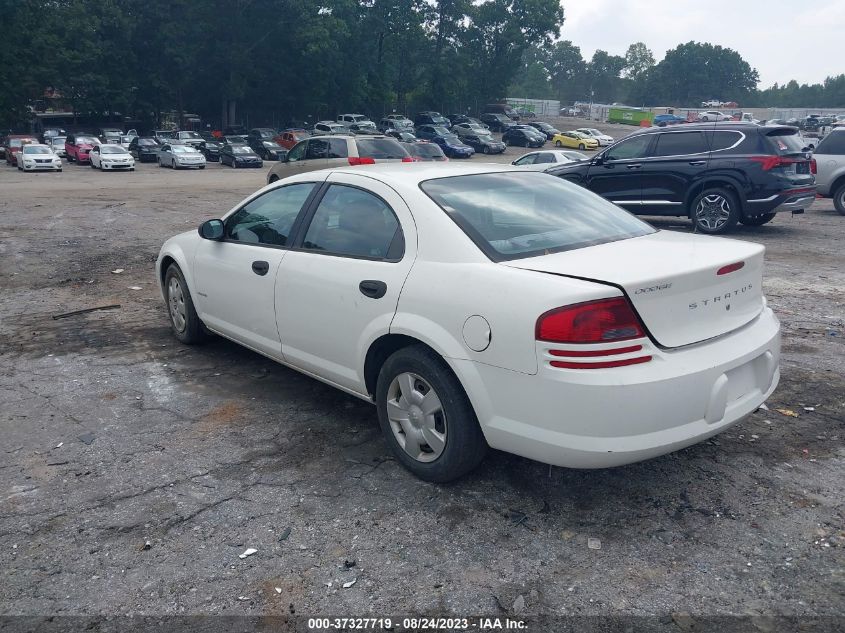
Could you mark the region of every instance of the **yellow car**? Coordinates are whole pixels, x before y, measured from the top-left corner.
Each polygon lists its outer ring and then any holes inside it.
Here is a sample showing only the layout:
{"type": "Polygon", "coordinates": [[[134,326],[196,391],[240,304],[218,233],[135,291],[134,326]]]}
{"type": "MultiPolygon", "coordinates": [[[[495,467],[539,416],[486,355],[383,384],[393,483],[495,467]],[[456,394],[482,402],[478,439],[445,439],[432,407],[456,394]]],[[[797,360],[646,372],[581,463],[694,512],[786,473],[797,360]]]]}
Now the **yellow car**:
{"type": "Polygon", "coordinates": [[[594,150],[598,148],[598,141],[587,135],[576,131],[567,131],[555,134],[552,140],[556,148],[565,147],[583,150],[587,149],[594,150]]]}

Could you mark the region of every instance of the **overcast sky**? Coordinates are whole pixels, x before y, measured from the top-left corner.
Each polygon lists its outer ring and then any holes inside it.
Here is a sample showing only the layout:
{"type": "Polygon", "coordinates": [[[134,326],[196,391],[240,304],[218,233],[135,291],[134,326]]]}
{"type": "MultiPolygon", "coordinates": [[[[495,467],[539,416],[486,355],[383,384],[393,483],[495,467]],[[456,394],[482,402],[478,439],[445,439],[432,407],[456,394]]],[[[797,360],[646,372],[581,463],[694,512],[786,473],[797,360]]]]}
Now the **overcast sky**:
{"type": "Polygon", "coordinates": [[[623,57],[630,43],[642,41],[650,48],[659,63],[666,51],[688,41],[707,42],[736,50],[760,74],[760,89],[795,79],[800,83],[821,83],[827,75],[845,74],[845,0],[815,0],[809,3],[790,0],[683,0],[672,3],[637,0],[560,0],[565,9],[565,20],[561,36],[579,46],[585,59],[589,60],[597,48],[623,57]]]}

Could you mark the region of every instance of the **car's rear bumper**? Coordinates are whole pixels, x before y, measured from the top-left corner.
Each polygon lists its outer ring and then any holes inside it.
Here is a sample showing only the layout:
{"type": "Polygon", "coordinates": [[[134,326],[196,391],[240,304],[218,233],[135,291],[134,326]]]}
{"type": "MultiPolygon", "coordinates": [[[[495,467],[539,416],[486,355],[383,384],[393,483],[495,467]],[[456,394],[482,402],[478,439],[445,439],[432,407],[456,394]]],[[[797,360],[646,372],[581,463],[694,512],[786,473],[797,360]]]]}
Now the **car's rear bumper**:
{"type": "Polygon", "coordinates": [[[464,383],[488,443],[492,447],[554,465],[577,468],[609,467],[636,462],[681,449],[721,432],[754,411],[773,392],[779,380],[780,325],[768,307],[752,323],[720,339],[673,350],[651,349],[652,362],[607,369],[573,370],[550,367],[548,357],[539,356],[540,371],[533,376],[467,360],[452,360],[452,365],[464,383]]]}
{"type": "Polygon", "coordinates": [[[750,199],[746,201],[746,215],[754,215],[803,210],[810,206],[815,200],[817,189],[815,185],[807,185],[778,193],[764,198],[750,199]]]}

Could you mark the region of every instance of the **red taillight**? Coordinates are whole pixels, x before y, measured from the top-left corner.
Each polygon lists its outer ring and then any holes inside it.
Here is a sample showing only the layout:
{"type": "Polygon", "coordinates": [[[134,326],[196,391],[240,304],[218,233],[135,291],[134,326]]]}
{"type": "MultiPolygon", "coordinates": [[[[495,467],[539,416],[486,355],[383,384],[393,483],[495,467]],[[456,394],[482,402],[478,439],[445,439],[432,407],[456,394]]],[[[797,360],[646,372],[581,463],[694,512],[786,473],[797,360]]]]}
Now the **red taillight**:
{"type": "Polygon", "coordinates": [[[745,264],[744,262],[737,262],[732,264],[721,267],[717,272],[717,275],[723,275],[728,274],[734,272],[743,268],[745,264]]]}
{"type": "MultiPolygon", "coordinates": [[[[807,159],[801,158],[800,159],[777,156],[759,156],[755,157],[750,157],[751,161],[759,163],[764,171],[768,171],[774,168],[787,166],[799,163],[807,162],[807,159]]],[[[809,160],[811,173],[816,173],[815,159],[809,160]]]]}
{"type": "Polygon", "coordinates": [[[564,343],[600,343],[625,340],[643,337],[644,332],[628,301],[622,297],[580,303],[550,310],[539,317],[535,326],[536,340],[564,343]]]}
{"type": "Polygon", "coordinates": [[[564,350],[552,349],[548,351],[552,356],[571,357],[580,357],[582,358],[589,357],[612,356],[635,352],[642,350],[642,345],[634,345],[626,347],[608,349],[594,350],[564,350]]]}
{"type": "Polygon", "coordinates": [[[810,160],[810,173],[814,175],[817,174],[817,165],[816,158],[815,160],[814,158],[810,160]]]}
{"type": "Polygon", "coordinates": [[[348,161],[351,166],[354,166],[368,164],[375,164],[375,159],[368,157],[349,157],[348,161]]]}
{"type": "Polygon", "coordinates": [[[402,158],[401,162],[416,162],[413,160],[415,159],[410,156],[407,156],[402,158]]]}

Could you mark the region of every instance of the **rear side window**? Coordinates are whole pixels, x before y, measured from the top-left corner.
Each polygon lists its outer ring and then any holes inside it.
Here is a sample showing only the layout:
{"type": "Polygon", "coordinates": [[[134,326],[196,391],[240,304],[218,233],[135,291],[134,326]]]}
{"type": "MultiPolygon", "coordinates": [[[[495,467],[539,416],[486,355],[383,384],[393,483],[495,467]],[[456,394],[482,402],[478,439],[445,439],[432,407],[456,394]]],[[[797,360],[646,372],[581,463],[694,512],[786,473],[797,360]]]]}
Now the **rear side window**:
{"type": "Polygon", "coordinates": [[[828,134],[821,142],[816,149],[815,154],[820,154],[841,155],[845,154],[845,132],[836,132],[828,134]]]}
{"type": "Polygon", "coordinates": [[[328,156],[330,158],[348,158],[347,140],[340,138],[333,138],[328,141],[329,145],[328,156]]]}
{"type": "Polygon", "coordinates": [[[708,136],[710,140],[710,147],[713,152],[726,150],[734,147],[741,141],[743,136],[740,132],[732,131],[716,131],[708,133],[708,136]]]}
{"type": "Polygon", "coordinates": [[[693,131],[689,132],[676,132],[659,134],[653,156],[660,157],[683,156],[685,155],[705,153],[709,151],[709,147],[707,143],[703,132],[699,131],[693,131]]]}
{"type": "Polygon", "coordinates": [[[429,180],[420,186],[467,234],[486,255],[495,261],[507,260],[575,249],[648,234],[654,231],[650,226],[595,194],[579,186],[545,174],[522,172],[471,175],[429,180]]]}
{"type": "Polygon", "coordinates": [[[368,192],[356,188],[340,185],[332,185],[326,192],[315,212],[304,239],[303,248],[335,255],[379,259],[401,259],[401,234],[398,221],[392,210],[384,201],[368,192]]]}
{"type": "Polygon", "coordinates": [[[380,139],[360,139],[356,140],[359,157],[366,157],[376,159],[401,159],[407,157],[408,153],[401,146],[398,141],[391,139],[384,138],[380,139]]]}
{"type": "Polygon", "coordinates": [[[784,128],[775,130],[766,134],[770,145],[774,152],[779,155],[803,153],[808,150],[807,145],[794,129],[788,128],[784,128]]]}

